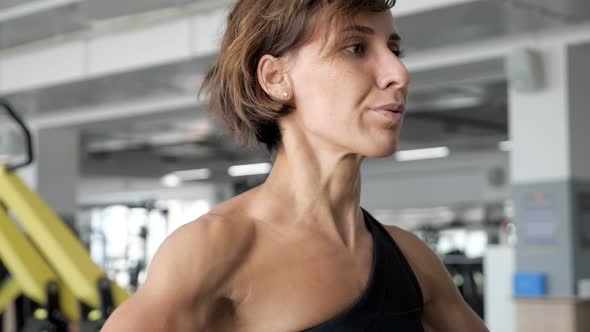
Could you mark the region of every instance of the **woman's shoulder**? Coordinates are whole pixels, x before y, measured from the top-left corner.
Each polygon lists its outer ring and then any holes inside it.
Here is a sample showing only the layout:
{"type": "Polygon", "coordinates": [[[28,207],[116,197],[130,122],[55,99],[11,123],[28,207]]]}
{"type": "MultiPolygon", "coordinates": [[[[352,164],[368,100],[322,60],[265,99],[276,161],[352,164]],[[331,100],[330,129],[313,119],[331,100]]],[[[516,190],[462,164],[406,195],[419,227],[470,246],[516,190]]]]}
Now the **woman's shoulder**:
{"type": "Polygon", "coordinates": [[[225,253],[231,253],[226,250],[232,250],[225,247],[234,247],[236,251],[242,252],[244,248],[240,245],[246,245],[253,239],[255,228],[253,223],[247,218],[245,214],[241,214],[237,211],[228,212],[215,209],[203,215],[194,221],[186,225],[184,230],[178,231],[186,233],[186,237],[193,239],[189,242],[195,243],[194,240],[199,239],[208,248],[221,247],[225,253]]]}
{"type": "Polygon", "coordinates": [[[250,221],[246,215],[236,210],[228,210],[215,208],[192,222],[186,225],[186,229],[179,231],[186,233],[184,236],[179,234],[178,238],[184,238],[186,244],[215,259],[217,264],[227,264],[228,269],[232,269],[233,265],[238,264],[249,252],[254,242],[256,229],[254,223],[250,221]]]}
{"type": "Polygon", "coordinates": [[[255,229],[253,223],[238,218],[234,215],[226,215],[214,210],[201,216],[197,219],[180,227],[171,234],[158,249],[156,260],[166,262],[162,268],[174,271],[172,276],[179,280],[186,280],[189,284],[184,286],[196,285],[205,286],[208,290],[213,291],[221,297],[225,296],[230,291],[222,281],[229,278],[249,256],[254,242],[255,229]]]}
{"type": "Polygon", "coordinates": [[[214,207],[208,212],[193,222],[196,228],[202,227],[208,229],[212,237],[221,237],[224,244],[227,241],[234,246],[240,244],[246,245],[253,241],[256,230],[256,224],[255,219],[250,211],[255,204],[253,202],[254,190],[250,190],[223,202],[214,207]]]}

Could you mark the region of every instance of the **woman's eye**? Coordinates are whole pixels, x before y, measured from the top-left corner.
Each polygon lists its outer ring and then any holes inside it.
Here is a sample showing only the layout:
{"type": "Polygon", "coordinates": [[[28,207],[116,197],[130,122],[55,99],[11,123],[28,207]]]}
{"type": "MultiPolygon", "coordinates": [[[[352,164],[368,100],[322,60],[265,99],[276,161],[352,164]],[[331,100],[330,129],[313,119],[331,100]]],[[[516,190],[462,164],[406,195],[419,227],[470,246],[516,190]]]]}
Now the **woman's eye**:
{"type": "Polygon", "coordinates": [[[401,49],[402,50],[394,50],[392,51],[395,56],[396,54],[396,57],[400,58],[404,58],[406,54],[405,55],[405,50],[401,49]]]}
{"type": "MultiPolygon", "coordinates": [[[[366,48],[365,44],[361,43],[356,43],[346,48],[347,51],[356,55],[362,55],[366,52],[366,48]]],[[[404,58],[405,56],[405,50],[401,49],[392,49],[392,53],[397,57],[400,58],[404,58]]]]}
{"type": "Polygon", "coordinates": [[[365,46],[361,43],[357,43],[346,48],[348,51],[354,54],[363,54],[365,50],[365,46]]]}

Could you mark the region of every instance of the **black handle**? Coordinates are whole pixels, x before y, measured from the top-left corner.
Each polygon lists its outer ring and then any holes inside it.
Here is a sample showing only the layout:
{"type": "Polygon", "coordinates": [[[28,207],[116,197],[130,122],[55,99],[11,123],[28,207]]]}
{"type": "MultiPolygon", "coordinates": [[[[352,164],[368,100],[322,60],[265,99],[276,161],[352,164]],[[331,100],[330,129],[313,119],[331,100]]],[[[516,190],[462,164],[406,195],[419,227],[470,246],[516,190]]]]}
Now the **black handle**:
{"type": "Polygon", "coordinates": [[[24,133],[26,146],[26,158],[23,162],[12,165],[7,165],[6,169],[12,172],[20,168],[30,165],[33,161],[34,157],[32,143],[32,136],[30,131],[26,125],[22,120],[17,114],[7,100],[0,98],[0,110],[4,110],[8,113],[9,117],[17,123],[24,133]]]}

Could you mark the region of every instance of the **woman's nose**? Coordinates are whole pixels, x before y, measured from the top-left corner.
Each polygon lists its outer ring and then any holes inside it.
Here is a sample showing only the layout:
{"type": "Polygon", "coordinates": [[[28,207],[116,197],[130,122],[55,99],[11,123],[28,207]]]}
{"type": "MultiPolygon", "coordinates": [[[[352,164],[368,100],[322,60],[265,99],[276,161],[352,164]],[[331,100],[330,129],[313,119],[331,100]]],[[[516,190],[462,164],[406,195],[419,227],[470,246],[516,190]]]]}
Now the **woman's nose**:
{"type": "Polygon", "coordinates": [[[387,51],[390,54],[383,54],[378,62],[377,72],[378,74],[378,86],[382,89],[386,89],[392,85],[395,89],[405,89],[409,84],[410,79],[409,74],[405,66],[398,57],[389,50],[387,51]]]}

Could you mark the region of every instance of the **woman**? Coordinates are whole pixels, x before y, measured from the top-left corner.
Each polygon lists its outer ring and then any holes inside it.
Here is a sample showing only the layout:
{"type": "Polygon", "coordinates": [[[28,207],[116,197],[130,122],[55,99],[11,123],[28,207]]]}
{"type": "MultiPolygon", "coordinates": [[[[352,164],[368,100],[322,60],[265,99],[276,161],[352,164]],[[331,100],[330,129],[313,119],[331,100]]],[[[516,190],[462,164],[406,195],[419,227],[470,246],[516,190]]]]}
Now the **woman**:
{"type": "Polygon", "coordinates": [[[408,92],[409,75],[401,61],[400,37],[394,28],[391,12],[395,0],[239,0],[231,10],[217,63],[207,76],[204,85],[211,95],[210,107],[221,117],[232,134],[244,144],[263,143],[273,155],[274,167],[265,183],[216,207],[196,221],[182,227],[165,241],[153,261],[144,287],[113,314],[105,326],[105,331],[401,331],[485,331],[482,321],[465,304],[437,256],[413,235],[398,228],[382,226],[359,206],[361,161],[366,157],[386,157],[395,153],[408,92]]]}

